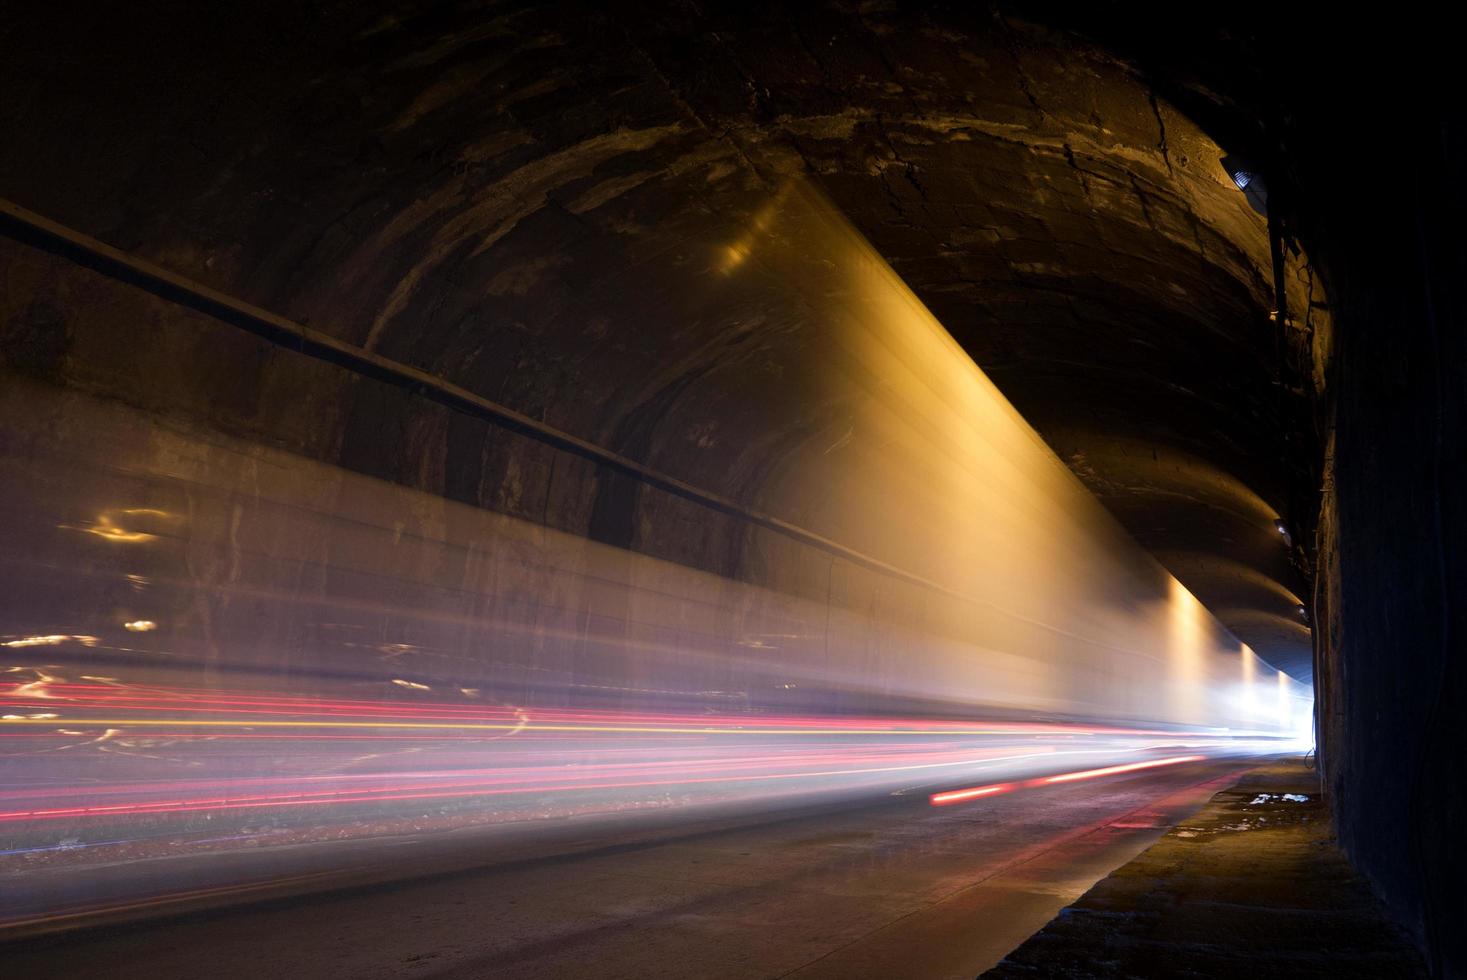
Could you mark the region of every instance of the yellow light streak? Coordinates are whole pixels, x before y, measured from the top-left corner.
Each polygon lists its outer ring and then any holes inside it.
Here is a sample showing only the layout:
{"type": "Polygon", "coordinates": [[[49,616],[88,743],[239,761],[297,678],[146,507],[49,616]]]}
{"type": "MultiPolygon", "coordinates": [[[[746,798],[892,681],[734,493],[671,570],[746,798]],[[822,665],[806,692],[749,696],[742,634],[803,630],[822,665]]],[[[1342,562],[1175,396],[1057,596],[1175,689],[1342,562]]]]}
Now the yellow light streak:
{"type": "Polygon", "coordinates": [[[98,642],[97,637],[88,635],[52,634],[50,635],[28,636],[0,643],[0,646],[8,648],[26,648],[38,646],[55,645],[71,641],[77,642],[87,646],[93,646],[98,642]]]}

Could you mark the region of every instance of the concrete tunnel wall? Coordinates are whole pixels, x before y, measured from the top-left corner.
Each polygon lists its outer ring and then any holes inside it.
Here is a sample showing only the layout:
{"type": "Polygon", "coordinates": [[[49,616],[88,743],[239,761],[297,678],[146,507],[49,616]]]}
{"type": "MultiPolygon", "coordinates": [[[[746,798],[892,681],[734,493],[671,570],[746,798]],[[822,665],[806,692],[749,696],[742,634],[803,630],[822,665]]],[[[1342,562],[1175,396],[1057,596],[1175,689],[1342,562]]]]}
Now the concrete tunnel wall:
{"type": "MultiPolygon", "coordinates": [[[[8,67],[0,185],[15,202],[274,312],[429,371],[569,433],[746,502],[818,439],[846,434],[837,406],[801,402],[779,370],[801,343],[781,309],[747,308],[736,322],[690,318],[686,285],[708,268],[707,249],[734,246],[790,175],[812,176],[1082,479],[1211,608],[1260,655],[1306,679],[1312,666],[1287,597],[1307,592],[1300,554],[1281,545],[1272,518],[1295,520],[1297,467],[1282,438],[1312,385],[1307,374],[1282,388],[1268,315],[1271,288],[1264,226],[1221,171],[1218,147],[1103,49],[982,14],[712,9],[695,25],[681,7],[403,5],[389,14],[349,5],[226,12],[168,3],[109,19],[36,9],[16,21],[11,35],[27,54],[8,67]]],[[[261,433],[310,456],[720,572],[739,567],[738,535],[661,514],[632,519],[613,480],[595,490],[552,491],[543,449],[480,436],[448,415],[242,348],[230,366],[173,364],[193,352],[161,346],[134,398],[164,400],[240,434],[261,433]]],[[[14,362],[63,363],[71,305],[24,281],[8,344],[14,362]]],[[[1307,263],[1291,261],[1291,294],[1301,309],[1318,286],[1307,263]]],[[[1307,351],[1328,339],[1310,320],[1290,340],[1307,351]]]]}
{"type": "Polygon", "coordinates": [[[62,682],[100,671],[127,685],[195,686],[398,703],[409,697],[460,706],[509,705],[533,718],[543,708],[615,709],[657,719],[659,710],[706,718],[857,716],[1016,720],[1076,718],[1192,730],[1210,726],[1291,735],[1308,716],[1308,692],[1243,651],[1174,580],[1143,558],[1041,445],[982,464],[990,476],[1010,470],[1030,488],[1029,505],[1073,558],[1106,562],[1051,581],[1045,600],[1063,588],[1067,617],[1033,618],[1022,589],[1004,594],[1055,553],[1023,517],[990,527],[989,550],[1008,550],[1002,580],[965,596],[887,575],[761,528],[744,532],[763,569],[731,579],[363,475],[51,386],[16,379],[0,395],[0,510],[12,532],[0,550],[7,586],[0,604],[7,636],[83,636],[86,650],[45,650],[42,666],[6,669],[62,682]],[[141,618],[154,625],[142,636],[122,625],[141,618]]]}
{"type": "MultiPolygon", "coordinates": [[[[621,603],[576,586],[563,601],[541,602],[547,645],[494,635],[499,604],[524,602],[523,587],[506,580],[488,594],[476,571],[501,540],[518,549],[535,539],[457,519],[467,555],[446,562],[442,581],[404,581],[409,591],[445,589],[464,615],[488,602],[479,651],[506,670],[460,663],[450,686],[523,691],[524,704],[653,686],[691,702],[740,690],[753,707],[788,702],[819,710],[885,711],[907,704],[963,714],[973,711],[1294,732],[1302,690],[1265,669],[1134,543],[1003,399],[883,262],[823,197],[797,184],[779,190],[734,244],[698,243],[705,262],[678,270],[678,320],[736,336],[759,313],[780,315],[784,348],[763,347],[757,363],[787,382],[780,401],[740,398],[750,367],[741,357],[711,366],[660,411],[656,424],[677,431],[713,416],[697,447],[708,451],[731,431],[752,442],[787,418],[828,419],[749,487],[692,469],[675,456],[656,457],[677,478],[735,495],[740,505],[797,522],[807,540],[552,448],[546,497],[594,501],[572,533],[610,541],[587,573],[562,563],[560,543],[527,565],[527,583],[565,576],[624,581],[621,603]],[[710,542],[737,559],[721,572],[733,581],[712,619],[700,576],[677,588],[665,562],[639,562],[612,576],[619,548],[698,567],[710,542]],[[611,635],[635,636],[690,629],[691,642],[609,643],[611,635]],[[796,599],[782,623],[763,613],[770,589],[796,599]],[[753,656],[737,648],[751,637],[776,637],[753,656]],[[687,611],[645,609],[658,594],[687,611]],[[603,624],[559,633],[582,616],[603,624]],[[541,682],[526,689],[525,670],[541,682]]],[[[115,427],[84,400],[56,409],[32,386],[36,416],[8,434],[17,467],[54,441],[81,486],[99,488],[48,518],[16,520],[45,529],[53,545],[21,545],[17,559],[62,548],[91,515],[142,508],[198,517],[211,527],[227,477],[196,463],[177,473],[167,460],[193,456],[184,442],[98,435],[115,427]],[[121,500],[107,497],[110,469],[127,475],[121,500]]],[[[65,370],[74,386],[152,395],[154,411],[186,417],[193,405],[157,381],[172,374],[206,379],[219,342],[239,339],[228,324],[202,317],[173,322],[178,308],[23,244],[11,243],[17,269],[56,273],[115,298],[74,319],[65,370]],[[162,316],[171,338],[153,346],[114,343],[143,311],[162,316]]],[[[280,576],[237,580],[241,564],[260,565],[256,545],[231,558],[205,543],[199,557],[164,575],[198,592],[169,636],[181,649],[213,650],[202,665],[225,670],[271,663],[307,679],[334,654],[292,635],[225,652],[218,637],[256,631],[236,624],[263,616],[250,596],[290,594],[308,606],[359,601],[286,558],[280,576]]],[[[237,508],[284,513],[291,495],[244,467],[236,450],[223,470],[240,480],[237,508]]],[[[429,496],[403,497],[399,525],[412,541],[441,535],[440,486],[428,485],[429,496]]],[[[453,422],[486,443],[516,436],[405,393],[403,408],[453,422]]],[[[319,364],[323,379],[370,401],[396,391],[333,365],[319,364]]],[[[359,669],[401,673],[418,659],[395,649],[415,631],[394,625],[380,663],[359,669]]],[[[315,569],[336,569],[340,536],[312,530],[320,545],[299,559],[315,569]]],[[[86,617],[81,625],[32,624],[31,632],[103,634],[118,627],[86,617]]],[[[249,336],[255,357],[288,363],[305,356],[249,336]]],[[[11,617],[53,606],[16,591],[11,617]]],[[[401,453],[390,431],[378,435],[387,459],[401,453]]],[[[414,679],[444,681],[424,662],[414,679]]],[[[188,528],[163,537],[192,542],[188,528]]],[[[292,468],[275,458],[267,471],[292,468]]]]}

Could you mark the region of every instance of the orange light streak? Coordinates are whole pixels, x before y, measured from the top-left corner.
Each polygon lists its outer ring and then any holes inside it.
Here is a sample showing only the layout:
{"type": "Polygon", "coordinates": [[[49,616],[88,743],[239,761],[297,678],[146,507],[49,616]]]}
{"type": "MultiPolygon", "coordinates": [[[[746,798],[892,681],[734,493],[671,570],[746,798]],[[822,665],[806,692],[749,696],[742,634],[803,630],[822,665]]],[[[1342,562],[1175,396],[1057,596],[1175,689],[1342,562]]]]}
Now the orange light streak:
{"type": "Polygon", "coordinates": [[[940,793],[931,796],[930,801],[935,807],[965,801],[971,799],[1008,792],[1016,788],[1014,784],[1005,783],[940,793]]]}
{"type": "Polygon", "coordinates": [[[1081,781],[1111,775],[1203,760],[1206,756],[1192,755],[1152,760],[1060,774],[1028,780],[1022,783],[1003,783],[941,792],[929,796],[929,803],[934,806],[943,806],[978,798],[1002,794],[1021,788],[1032,788],[1050,784],[1081,781]]]}
{"type": "Polygon", "coordinates": [[[1191,755],[1119,765],[1043,778],[1043,783],[1057,783],[1077,781],[1121,773],[1202,760],[1205,756],[1191,755]]]}

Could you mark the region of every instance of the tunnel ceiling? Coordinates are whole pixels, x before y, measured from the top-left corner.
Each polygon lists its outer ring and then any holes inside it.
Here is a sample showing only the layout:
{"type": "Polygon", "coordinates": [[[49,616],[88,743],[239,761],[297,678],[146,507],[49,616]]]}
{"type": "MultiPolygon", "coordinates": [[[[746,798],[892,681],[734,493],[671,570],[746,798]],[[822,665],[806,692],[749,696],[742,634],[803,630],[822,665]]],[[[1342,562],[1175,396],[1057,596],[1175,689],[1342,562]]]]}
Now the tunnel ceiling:
{"type": "MultiPolygon", "coordinates": [[[[1310,448],[1290,434],[1307,393],[1280,358],[1265,226],[1219,167],[1220,148],[1114,58],[1080,40],[988,13],[881,11],[854,4],[757,14],[664,5],[405,4],[258,7],[247,16],[205,4],[89,12],[84,24],[51,4],[5,15],[6,49],[25,53],[4,66],[0,195],[269,310],[418,366],[608,448],[675,470],[679,440],[655,431],[659,408],[717,361],[744,355],[694,322],[648,327],[676,309],[675,285],[637,270],[679,267],[696,242],[734,241],[789,177],[811,175],[1067,463],[1149,550],[1260,655],[1303,679],[1310,675],[1310,638],[1296,607],[1309,596],[1303,571],[1272,523],[1311,494],[1310,448]]],[[[1290,308],[1307,311],[1319,301],[1301,257],[1291,258],[1290,308]]],[[[334,417],[328,395],[297,393],[302,427],[334,417]]],[[[265,410],[223,379],[221,397],[244,414],[265,410]]],[[[688,463],[682,472],[707,479],[717,465],[688,463]]],[[[772,387],[746,392],[750,399],[780,400],[772,387]]],[[[779,330],[775,314],[747,330],[779,330]]],[[[260,399],[293,396],[278,383],[260,399]]]]}

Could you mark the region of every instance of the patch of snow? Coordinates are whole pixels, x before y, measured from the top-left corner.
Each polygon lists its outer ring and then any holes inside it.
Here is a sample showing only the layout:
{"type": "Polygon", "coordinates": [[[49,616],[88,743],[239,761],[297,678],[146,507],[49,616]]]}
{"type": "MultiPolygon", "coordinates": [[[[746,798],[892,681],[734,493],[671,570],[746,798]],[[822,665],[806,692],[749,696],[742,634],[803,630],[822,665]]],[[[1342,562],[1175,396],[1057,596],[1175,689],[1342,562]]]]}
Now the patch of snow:
{"type": "Polygon", "coordinates": [[[1256,796],[1248,805],[1261,805],[1275,800],[1279,800],[1296,803],[1309,801],[1310,797],[1306,795],[1296,794],[1272,794],[1264,793],[1256,796]]]}

